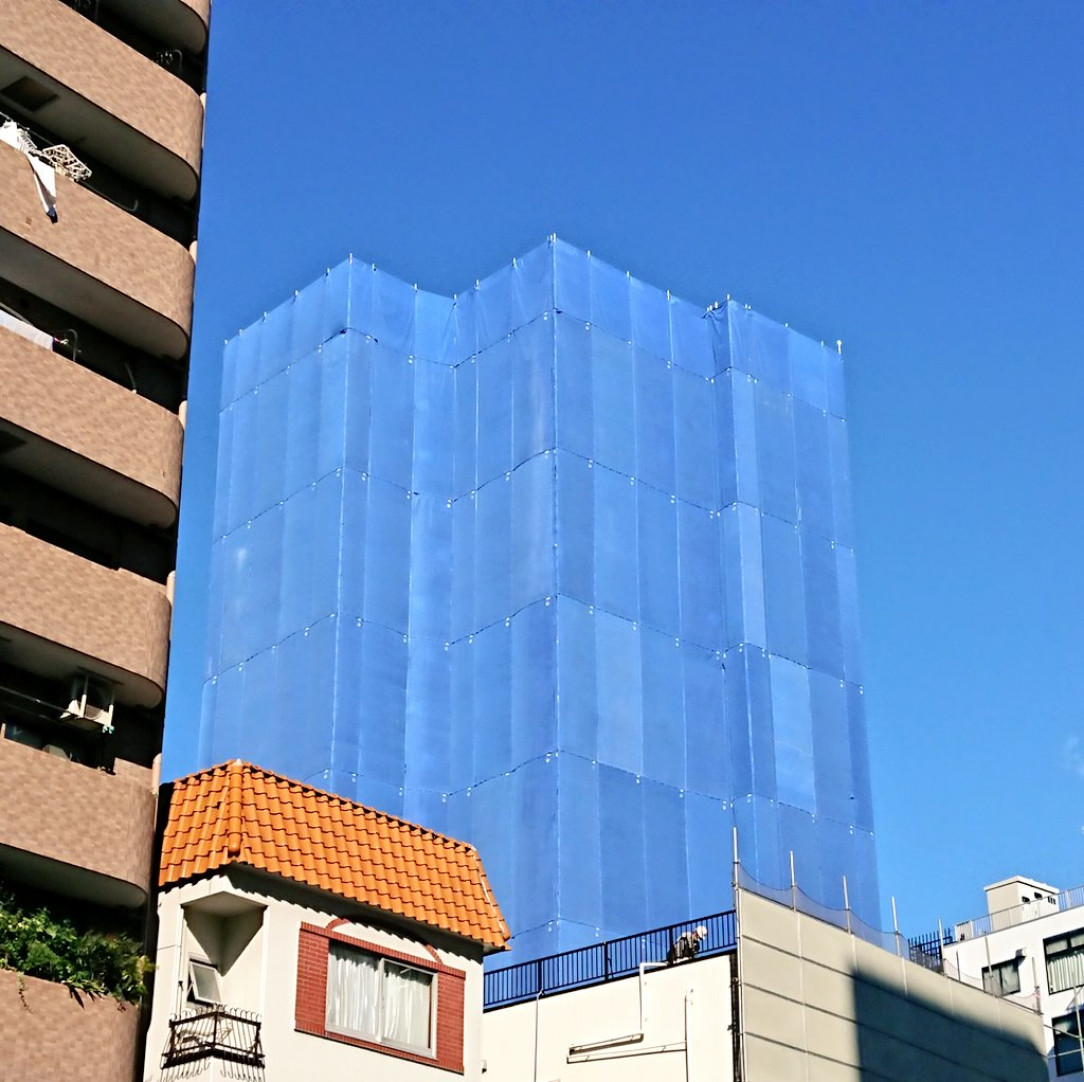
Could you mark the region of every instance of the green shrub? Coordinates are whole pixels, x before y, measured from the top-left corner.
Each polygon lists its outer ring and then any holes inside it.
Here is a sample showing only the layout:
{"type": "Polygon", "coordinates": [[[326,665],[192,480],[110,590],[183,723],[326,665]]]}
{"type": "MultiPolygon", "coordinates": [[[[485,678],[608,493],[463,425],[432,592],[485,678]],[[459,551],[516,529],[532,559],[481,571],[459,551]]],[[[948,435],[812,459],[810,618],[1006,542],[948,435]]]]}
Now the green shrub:
{"type": "Polygon", "coordinates": [[[31,910],[19,907],[11,895],[0,889],[0,967],[66,985],[72,990],[93,996],[110,995],[123,1002],[138,1003],[146,993],[145,977],[151,966],[149,959],[141,953],[139,944],[132,938],[118,934],[79,929],[71,919],[52,915],[45,905],[31,910]]]}

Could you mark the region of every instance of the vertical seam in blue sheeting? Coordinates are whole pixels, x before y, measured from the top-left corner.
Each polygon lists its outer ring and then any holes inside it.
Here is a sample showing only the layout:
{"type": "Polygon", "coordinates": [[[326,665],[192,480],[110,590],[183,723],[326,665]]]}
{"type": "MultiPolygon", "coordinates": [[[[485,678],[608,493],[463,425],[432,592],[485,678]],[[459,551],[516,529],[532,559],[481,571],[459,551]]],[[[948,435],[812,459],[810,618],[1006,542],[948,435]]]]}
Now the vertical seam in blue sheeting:
{"type": "MultiPolygon", "coordinates": [[[[679,469],[677,443],[678,410],[676,389],[673,385],[673,371],[676,363],[673,326],[673,298],[667,289],[668,345],[668,359],[673,407],[672,411],[673,465],[672,497],[677,498],[679,469]]],[[[684,654],[684,629],[681,618],[681,537],[679,508],[675,504],[675,542],[677,566],[676,582],[678,607],[678,637],[683,644],[680,654],[684,654]]],[[[685,757],[683,773],[684,790],[688,791],[688,682],[685,677],[684,656],[679,659],[682,666],[681,690],[682,704],[682,738],[685,743],[685,757]]],[[[693,866],[694,855],[690,849],[690,830],[686,818],[683,841],[685,855],[687,904],[691,903],[692,885],[689,869],[693,866]]]]}
{"type": "MultiPolygon", "coordinates": [[[[343,610],[343,569],[346,540],[344,527],[345,523],[346,483],[346,454],[350,422],[346,411],[350,403],[349,386],[352,374],[350,362],[351,350],[350,334],[343,335],[346,348],[344,385],[342,389],[344,408],[340,461],[340,502],[336,580],[336,611],[341,618],[343,610]]],[[[336,765],[336,755],[341,696],[340,680],[340,655],[342,648],[341,636],[344,624],[344,620],[336,619],[333,631],[335,645],[333,655],[331,739],[328,751],[328,770],[333,771],[336,765]]],[[[350,329],[350,306],[352,299],[352,285],[353,257],[352,252],[348,257],[347,284],[346,292],[347,298],[346,327],[350,329]]],[[[325,304],[328,301],[325,275],[325,304]]]]}
{"type": "MultiPolygon", "coordinates": [[[[558,534],[558,512],[559,494],[557,465],[559,441],[557,367],[557,279],[556,234],[552,234],[548,242],[551,256],[551,382],[553,417],[553,456],[552,471],[553,497],[551,502],[549,555],[552,562],[552,573],[554,608],[554,700],[553,704],[555,725],[554,742],[558,753],[561,742],[561,718],[559,698],[561,686],[560,605],[559,560],[556,545],[558,534]]],[[[563,805],[561,798],[561,767],[559,753],[556,759],[556,829],[557,844],[555,884],[555,908],[558,919],[562,913],[561,900],[563,881],[560,850],[561,846],[563,805]]]]}
{"type": "MultiPolygon", "coordinates": [[[[632,476],[632,513],[633,535],[631,539],[633,554],[635,601],[633,626],[636,639],[636,647],[640,660],[639,669],[640,696],[639,709],[640,718],[639,733],[639,769],[636,773],[637,781],[648,780],[650,776],[646,753],[646,720],[644,709],[644,689],[642,627],[640,600],[640,585],[641,565],[639,545],[639,478],[632,476]]],[[[632,469],[637,474],[637,395],[635,334],[633,312],[632,277],[626,270],[625,285],[629,316],[629,334],[632,413],[630,420],[633,442],[632,469]]],[[[641,875],[644,886],[644,911],[649,911],[649,869],[646,814],[647,810],[646,788],[641,784],[639,792],[641,875]]]]}

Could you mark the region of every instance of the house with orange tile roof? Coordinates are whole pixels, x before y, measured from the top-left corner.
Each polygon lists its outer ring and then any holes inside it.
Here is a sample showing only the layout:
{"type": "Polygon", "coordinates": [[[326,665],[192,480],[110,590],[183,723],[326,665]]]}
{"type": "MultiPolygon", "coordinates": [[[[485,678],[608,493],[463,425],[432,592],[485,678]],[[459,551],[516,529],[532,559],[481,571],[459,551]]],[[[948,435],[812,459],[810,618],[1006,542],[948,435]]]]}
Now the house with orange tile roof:
{"type": "Polygon", "coordinates": [[[510,933],[492,894],[479,856],[474,847],[398,818],[237,760],[179,779],[169,795],[160,855],[156,973],[144,1073],[144,1080],[243,1078],[259,1082],[370,1077],[405,1082],[435,1077],[436,1070],[480,1080],[483,956],[506,948],[510,933]]]}

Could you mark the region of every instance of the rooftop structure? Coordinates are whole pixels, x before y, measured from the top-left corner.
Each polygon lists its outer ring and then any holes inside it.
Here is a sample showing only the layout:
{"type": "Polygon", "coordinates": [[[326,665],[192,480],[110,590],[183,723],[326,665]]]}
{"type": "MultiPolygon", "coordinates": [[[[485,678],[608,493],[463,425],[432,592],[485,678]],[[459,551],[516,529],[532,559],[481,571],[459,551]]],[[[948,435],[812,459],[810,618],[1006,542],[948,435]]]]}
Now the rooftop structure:
{"type": "MultiPolygon", "coordinates": [[[[152,851],[171,612],[200,179],[209,0],[6,0],[0,22],[0,878],[29,905],[69,911],[97,930],[126,932],[142,942],[152,879],[152,851]]],[[[13,1078],[117,1079],[132,1073],[139,1022],[138,1011],[83,1010],[62,987],[39,982],[27,993],[30,1011],[5,987],[0,1022],[5,1038],[5,1073],[13,1078]]]]}
{"type": "Polygon", "coordinates": [[[854,912],[875,924],[879,911],[859,647],[841,355],[730,300],[704,311],[554,238],[455,298],[432,294],[350,259],[228,342],[224,355],[207,682],[199,734],[201,765],[238,756],[472,841],[484,856],[522,958],[543,955],[728,906],[727,840],[737,824],[758,879],[787,885],[791,850],[803,890],[836,905],[846,874],[854,912]]]}

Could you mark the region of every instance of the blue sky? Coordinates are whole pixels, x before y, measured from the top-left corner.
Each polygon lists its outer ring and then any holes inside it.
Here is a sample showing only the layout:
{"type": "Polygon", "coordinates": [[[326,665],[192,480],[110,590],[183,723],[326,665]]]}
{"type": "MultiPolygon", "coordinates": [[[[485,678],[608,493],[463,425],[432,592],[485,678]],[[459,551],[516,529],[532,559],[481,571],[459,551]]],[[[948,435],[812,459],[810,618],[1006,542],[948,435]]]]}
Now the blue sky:
{"type": "MultiPolygon", "coordinates": [[[[1080,540],[1084,530],[1083,216],[1084,8],[1078,3],[767,0],[728,3],[393,0],[215,0],[195,324],[169,719],[199,710],[219,365],[223,340],[352,252],[424,288],[452,293],[555,233],[653,284],[705,305],[727,293],[815,338],[844,341],[873,780],[882,893],[896,896],[903,930],[914,933],[984,912],[983,884],[1021,872],[1067,888],[1084,882],[1084,572],[1080,540]]],[[[166,774],[188,768],[191,753],[171,742],[167,719],[166,774]]]]}

